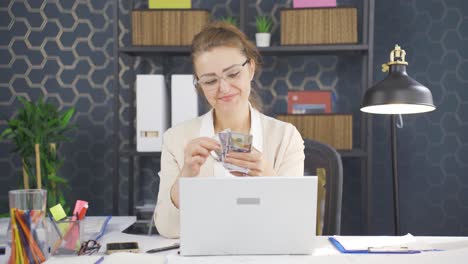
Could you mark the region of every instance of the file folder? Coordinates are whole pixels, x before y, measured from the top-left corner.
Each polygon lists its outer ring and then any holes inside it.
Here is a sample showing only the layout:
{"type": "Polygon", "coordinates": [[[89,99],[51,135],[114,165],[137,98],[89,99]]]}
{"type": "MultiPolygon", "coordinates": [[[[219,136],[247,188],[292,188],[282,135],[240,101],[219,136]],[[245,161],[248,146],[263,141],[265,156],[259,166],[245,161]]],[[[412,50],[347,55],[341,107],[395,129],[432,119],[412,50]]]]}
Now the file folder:
{"type": "Polygon", "coordinates": [[[171,126],[174,126],[185,121],[198,117],[199,110],[198,105],[198,94],[195,87],[193,83],[193,75],[189,74],[176,74],[171,76],[171,126]]]}
{"type": "Polygon", "coordinates": [[[407,248],[409,247],[397,246],[375,247],[370,247],[359,249],[346,249],[337,239],[333,237],[328,237],[329,241],[334,245],[336,249],[342,253],[351,254],[414,254],[421,253],[421,251],[419,250],[414,250],[407,248]]]}
{"type": "Polygon", "coordinates": [[[136,87],[137,129],[136,133],[137,141],[137,152],[157,152],[162,150],[162,139],[163,133],[168,129],[168,98],[166,89],[165,80],[163,75],[137,75],[136,82],[136,87]]]}

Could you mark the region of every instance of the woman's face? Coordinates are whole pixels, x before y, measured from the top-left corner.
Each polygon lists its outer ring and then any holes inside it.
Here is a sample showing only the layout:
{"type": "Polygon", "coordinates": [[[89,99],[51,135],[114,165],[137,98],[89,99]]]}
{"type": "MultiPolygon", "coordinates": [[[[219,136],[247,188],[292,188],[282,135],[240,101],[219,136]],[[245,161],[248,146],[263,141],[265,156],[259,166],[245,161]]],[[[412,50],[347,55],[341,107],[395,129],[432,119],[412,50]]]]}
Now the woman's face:
{"type": "Polygon", "coordinates": [[[207,100],[211,106],[219,112],[232,112],[248,105],[248,100],[251,89],[251,81],[254,75],[255,67],[253,61],[247,59],[245,55],[241,53],[239,49],[231,47],[216,47],[209,51],[203,52],[195,59],[194,64],[199,84],[207,100]]]}

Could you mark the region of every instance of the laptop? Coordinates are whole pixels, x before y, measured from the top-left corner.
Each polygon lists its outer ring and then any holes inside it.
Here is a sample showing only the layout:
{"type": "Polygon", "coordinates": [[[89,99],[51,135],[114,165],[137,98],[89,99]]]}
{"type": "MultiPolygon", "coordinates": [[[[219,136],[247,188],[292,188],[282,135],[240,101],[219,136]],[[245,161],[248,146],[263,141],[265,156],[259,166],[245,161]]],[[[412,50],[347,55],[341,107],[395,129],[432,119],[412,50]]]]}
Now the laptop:
{"type": "Polygon", "coordinates": [[[198,255],[232,255],[271,254],[308,254],[312,253],[316,236],[317,177],[307,176],[305,177],[243,177],[221,178],[180,178],[180,254],[185,256],[198,255]]]}

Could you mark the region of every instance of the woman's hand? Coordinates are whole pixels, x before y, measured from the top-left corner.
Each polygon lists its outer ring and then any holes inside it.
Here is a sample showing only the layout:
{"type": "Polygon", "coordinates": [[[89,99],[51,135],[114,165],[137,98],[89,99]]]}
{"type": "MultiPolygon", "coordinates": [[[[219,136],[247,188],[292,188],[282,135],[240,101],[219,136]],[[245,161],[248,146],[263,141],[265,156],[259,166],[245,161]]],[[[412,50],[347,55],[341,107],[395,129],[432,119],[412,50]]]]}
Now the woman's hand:
{"type": "Polygon", "coordinates": [[[234,175],[239,176],[275,176],[276,174],[274,170],[272,165],[266,160],[264,158],[261,152],[252,147],[252,151],[249,153],[236,152],[232,152],[227,153],[226,157],[225,162],[241,167],[249,169],[247,170],[249,171],[245,174],[233,172],[234,175]]]}
{"type": "MultiPolygon", "coordinates": [[[[184,152],[184,164],[182,169],[178,177],[195,177],[199,175],[201,166],[203,165],[210,154],[211,151],[216,150],[220,150],[221,148],[220,144],[216,140],[206,137],[201,137],[191,140],[186,146],[184,152]]],[[[179,208],[179,180],[177,179],[171,188],[170,193],[171,198],[172,202],[176,208],[179,208]]]]}
{"type": "Polygon", "coordinates": [[[221,148],[220,144],[215,140],[211,138],[205,137],[200,137],[192,140],[186,145],[184,152],[184,164],[181,172],[180,177],[193,177],[197,176],[200,172],[201,167],[209,156],[211,151],[216,150],[220,150],[221,148]]]}

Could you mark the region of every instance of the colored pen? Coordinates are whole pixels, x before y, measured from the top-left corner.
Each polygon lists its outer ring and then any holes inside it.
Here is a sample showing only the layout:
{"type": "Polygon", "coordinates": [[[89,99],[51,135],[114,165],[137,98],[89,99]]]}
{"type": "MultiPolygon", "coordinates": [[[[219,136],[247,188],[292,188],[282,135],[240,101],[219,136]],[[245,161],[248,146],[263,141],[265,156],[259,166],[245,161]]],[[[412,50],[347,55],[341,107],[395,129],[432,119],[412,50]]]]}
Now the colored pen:
{"type": "Polygon", "coordinates": [[[93,263],[95,264],[99,264],[103,262],[104,258],[104,256],[103,256],[100,258],[95,262],[93,263]]]}
{"type": "Polygon", "coordinates": [[[155,253],[159,252],[166,251],[174,249],[178,249],[180,246],[180,244],[178,243],[176,243],[170,246],[158,248],[152,249],[145,252],[148,253],[155,253]]]}

